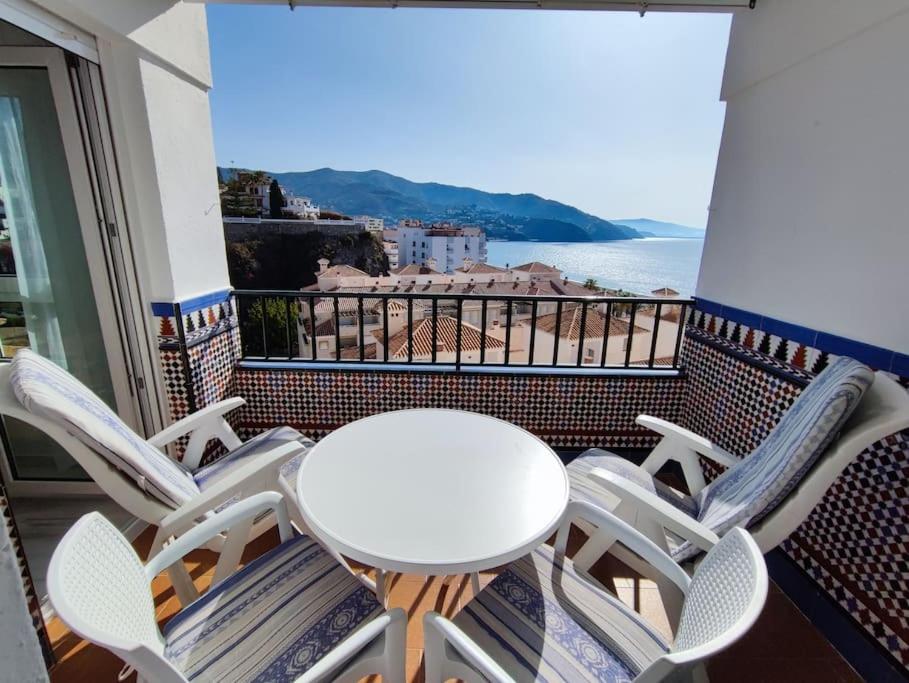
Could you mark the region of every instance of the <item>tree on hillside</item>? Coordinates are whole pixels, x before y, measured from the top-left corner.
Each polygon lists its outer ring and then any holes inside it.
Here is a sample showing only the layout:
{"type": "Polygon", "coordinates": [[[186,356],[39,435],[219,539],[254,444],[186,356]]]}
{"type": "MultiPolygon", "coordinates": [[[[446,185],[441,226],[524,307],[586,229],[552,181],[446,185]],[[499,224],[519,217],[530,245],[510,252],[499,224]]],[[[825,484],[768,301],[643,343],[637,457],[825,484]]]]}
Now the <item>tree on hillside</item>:
{"type": "Polygon", "coordinates": [[[270,217],[273,219],[280,219],[283,215],[283,209],[286,205],[286,200],[277,179],[272,179],[269,189],[269,197],[270,217]]]}
{"type": "Polygon", "coordinates": [[[598,291],[600,290],[597,280],[594,278],[588,278],[584,283],[584,287],[591,290],[598,291]]]}

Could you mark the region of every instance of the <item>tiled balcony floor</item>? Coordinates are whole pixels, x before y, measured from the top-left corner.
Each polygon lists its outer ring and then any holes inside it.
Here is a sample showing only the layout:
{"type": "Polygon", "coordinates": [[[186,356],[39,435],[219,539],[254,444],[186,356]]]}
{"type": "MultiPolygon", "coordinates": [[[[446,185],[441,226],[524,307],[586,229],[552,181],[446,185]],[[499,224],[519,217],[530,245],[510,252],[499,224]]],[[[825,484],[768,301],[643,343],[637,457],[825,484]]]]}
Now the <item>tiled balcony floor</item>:
{"type": "MultiPolygon", "coordinates": [[[[859,677],[778,588],[771,583],[771,592],[762,616],[749,634],[733,647],[710,662],[707,668],[711,681],[812,682],[861,681],[859,677]]],[[[422,614],[429,609],[434,609],[450,616],[470,599],[472,593],[466,576],[444,588],[442,579],[397,575],[390,579],[389,603],[406,609],[409,621],[407,637],[407,673],[409,683],[422,682],[422,614]]],[[[50,676],[54,683],[90,681],[115,681],[123,663],[113,655],[81,640],[55,618],[48,626],[58,663],[50,676]]],[[[630,571],[608,558],[593,568],[593,574],[607,585],[614,586],[619,596],[664,630],[668,628],[656,590],[652,585],[632,576],[630,571]]],[[[210,584],[217,555],[205,550],[192,553],[187,559],[187,566],[200,590],[210,584]]],[[[161,575],[153,582],[153,589],[159,622],[163,623],[180,608],[165,575],[161,575]]],[[[277,535],[270,531],[248,546],[244,561],[248,561],[277,543],[277,535]]],[[[152,539],[151,530],[146,530],[134,544],[143,558],[152,539]]],[[[575,548],[582,538],[578,533],[572,540],[575,548]]],[[[484,585],[495,575],[491,573],[483,577],[484,585]]]]}

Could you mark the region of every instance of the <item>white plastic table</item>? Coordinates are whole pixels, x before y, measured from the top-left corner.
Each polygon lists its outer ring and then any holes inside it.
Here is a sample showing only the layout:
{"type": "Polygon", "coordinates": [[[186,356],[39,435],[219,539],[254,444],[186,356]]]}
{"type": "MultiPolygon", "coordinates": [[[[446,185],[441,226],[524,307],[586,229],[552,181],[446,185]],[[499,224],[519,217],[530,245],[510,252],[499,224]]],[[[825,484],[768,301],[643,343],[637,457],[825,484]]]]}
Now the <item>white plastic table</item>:
{"type": "MultiPolygon", "coordinates": [[[[569,499],[569,480],[564,465],[550,447],[533,435],[507,422],[479,414],[452,410],[420,409],[378,414],[346,425],[321,440],[302,461],[297,480],[298,500],[303,518],[317,536],[345,556],[381,570],[432,576],[473,574],[511,562],[538,546],[556,530],[569,499]]],[[[384,598],[382,573],[377,571],[380,596],[384,598]]]]}

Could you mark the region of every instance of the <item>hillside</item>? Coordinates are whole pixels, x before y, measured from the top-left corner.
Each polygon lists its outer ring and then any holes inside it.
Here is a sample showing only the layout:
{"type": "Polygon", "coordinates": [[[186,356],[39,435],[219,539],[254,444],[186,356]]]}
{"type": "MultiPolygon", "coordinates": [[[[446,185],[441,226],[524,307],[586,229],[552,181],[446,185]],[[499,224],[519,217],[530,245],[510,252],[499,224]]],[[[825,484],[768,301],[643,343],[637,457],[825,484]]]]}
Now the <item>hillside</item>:
{"type": "MultiPolygon", "coordinates": [[[[343,171],[324,168],[305,172],[268,173],[282,185],[296,194],[310,197],[321,207],[349,215],[367,214],[393,221],[407,217],[419,218],[425,221],[447,220],[483,226],[490,238],[577,241],[634,239],[642,236],[632,227],[617,225],[568,205],[533,194],[490,193],[471,188],[432,183],[418,183],[377,170],[361,172],[343,171]]],[[[224,177],[228,177],[238,169],[221,169],[224,177]]]]}
{"type": "Polygon", "coordinates": [[[678,224],[643,218],[636,219],[614,219],[610,222],[619,225],[629,226],[645,236],[660,237],[693,238],[704,239],[705,230],[678,224]]]}

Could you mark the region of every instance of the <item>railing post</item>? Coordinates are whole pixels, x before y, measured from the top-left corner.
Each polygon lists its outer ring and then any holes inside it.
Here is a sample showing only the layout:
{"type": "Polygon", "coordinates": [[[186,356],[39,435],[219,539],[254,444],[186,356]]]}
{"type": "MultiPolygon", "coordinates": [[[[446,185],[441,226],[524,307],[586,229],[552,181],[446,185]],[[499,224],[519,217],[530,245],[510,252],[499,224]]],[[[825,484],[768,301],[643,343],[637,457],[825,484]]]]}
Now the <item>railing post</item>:
{"type": "Polygon", "coordinates": [[[560,331],[562,311],[562,301],[557,299],[554,336],[553,349],[553,355],[552,366],[554,367],[558,366],[558,354],[560,338],[560,331]]]}
{"type": "Polygon", "coordinates": [[[658,331],[659,329],[662,304],[658,302],[655,312],[654,324],[652,332],[651,347],[648,362],[648,367],[653,368],[654,366],[657,343],[658,331]]]}
{"type": "Polygon", "coordinates": [[[360,362],[365,362],[365,342],[364,321],[363,300],[363,296],[358,296],[358,312],[359,334],[359,352],[360,362]]]}
{"type": "Polygon", "coordinates": [[[389,323],[388,314],[388,300],[387,296],[382,298],[383,304],[383,361],[387,363],[389,356],[389,351],[388,347],[389,339],[389,332],[388,327],[389,323]]]}
{"type": "Polygon", "coordinates": [[[528,354],[528,365],[532,366],[533,364],[535,337],[537,314],[537,309],[538,303],[535,298],[532,303],[530,323],[531,323],[528,354]]]}
{"type": "Polygon", "coordinates": [[[340,297],[336,294],[333,301],[334,313],[335,339],[335,360],[339,362],[341,361],[341,351],[340,328],[340,314],[339,310],[340,304],[340,297]]]}
{"type": "Polygon", "coordinates": [[[407,326],[408,331],[407,336],[407,341],[408,351],[407,356],[409,364],[413,362],[413,300],[410,298],[407,299],[407,326]]]}
{"type": "Polygon", "coordinates": [[[507,299],[506,304],[507,308],[506,315],[505,345],[504,354],[504,364],[509,366],[510,360],[510,347],[511,333],[512,311],[512,301],[507,299]]]}
{"type": "Polygon", "coordinates": [[[268,359],[269,355],[268,353],[267,330],[267,324],[266,320],[267,316],[267,311],[266,300],[264,296],[259,298],[261,310],[261,322],[262,342],[263,358],[268,359]]]}
{"type": "Polygon", "coordinates": [[[611,330],[612,302],[608,302],[607,305],[607,309],[604,324],[604,334],[601,352],[601,360],[600,367],[604,368],[606,364],[608,343],[611,330]]]}
{"type": "MultiPolygon", "coordinates": [[[[456,370],[460,372],[461,366],[461,356],[462,334],[462,322],[463,300],[458,297],[456,307],[457,312],[456,323],[456,370]]],[[[481,341],[486,337],[481,337],[481,341]]]]}
{"type": "Polygon", "coordinates": [[[438,299],[434,296],[432,299],[432,350],[431,355],[432,361],[434,364],[437,360],[438,332],[438,299]]]}
{"type": "Polygon", "coordinates": [[[680,353],[683,334],[686,323],[687,305],[685,304],[680,304],[678,326],[674,351],[673,356],[673,367],[677,369],[680,367],[680,353]]]}
{"type": "Polygon", "coordinates": [[[290,322],[291,316],[290,297],[284,297],[285,307],[287,350],[288,360],[293,359],[291,335],[291,329],[290,322]]]}
{"type": "MultiPolygon", "coordinates": [[[[577,361],[577,368],[582,366],[584,343],[586,334],[587,301],[581,301],[581,310],[579,330],[579,335],[577,361]]],[[[570,338],[570,329],[569,331],[569,340],[570,338]]]]}
{"type": "Polygon", "coordinates": [[[484,298],[481,304],[481,325],[480,325],[482,333],[480,351],[480,364],[485,364],[485,353],[486,349],[485,340],[486,335],[485,332],[487,325],[487,309],[488,301],[484,298]]]}
{"type": "Polygon", "coordinates": [[[313,361],[317,360],[317,344],[316,323],[315,300],[315,296],[308,296],[308,302],[310,314],[310,323],[311,331],[310,329],[311,355],[313,361]]]}
{"type": "Polygon", "coordinates": [[[630,367],[630,359],[632,351],[633,339],[637,304],[632,303],[629,323],[627,345],[626,349],[624,367],[630,367]]]}

